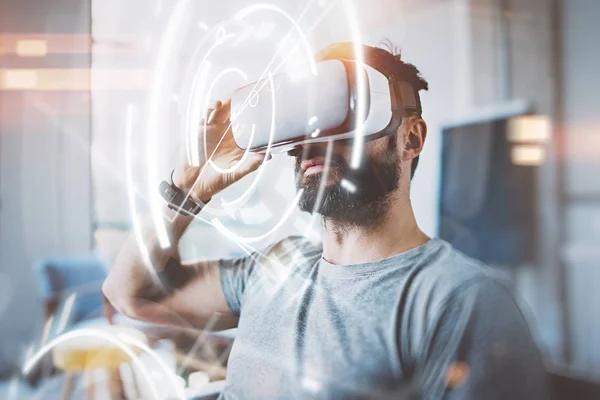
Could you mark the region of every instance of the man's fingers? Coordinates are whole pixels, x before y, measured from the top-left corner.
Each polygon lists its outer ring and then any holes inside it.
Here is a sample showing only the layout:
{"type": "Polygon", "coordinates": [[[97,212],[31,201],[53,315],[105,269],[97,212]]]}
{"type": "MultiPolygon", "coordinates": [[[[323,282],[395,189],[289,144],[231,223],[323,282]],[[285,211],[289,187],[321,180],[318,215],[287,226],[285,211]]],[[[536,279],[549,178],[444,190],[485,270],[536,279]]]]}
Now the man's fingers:
{"type": "Polygon", "coordinates": [[[224,103],[218,102],[219,106],[215,110],[215,111],[213,115],[213,122],[216,123],[224,124],[228,122],[230,118],[231,104],[231,100],[229,99],[224,103]]]}
{"type": "Polygon", "coordinates": [[[216,122],[215,119],[218,114],[220,107],[221,109],[222,103],[219,101],[218,100],[215,104],[214,109],[209,110],[208,116],[207,123],[211,124],[216,122]]]}
{"type": "Polygon", "coordinates": [[[250,173],[258,169],[262,163],[271,159],[272,155],[269,154],[268,158],[265,157],[265,154],[254,153],[250,153],[247,158],[242,164],[236,172],[238,172],[237,180],[241,179],[241,178],[250,173]]]}

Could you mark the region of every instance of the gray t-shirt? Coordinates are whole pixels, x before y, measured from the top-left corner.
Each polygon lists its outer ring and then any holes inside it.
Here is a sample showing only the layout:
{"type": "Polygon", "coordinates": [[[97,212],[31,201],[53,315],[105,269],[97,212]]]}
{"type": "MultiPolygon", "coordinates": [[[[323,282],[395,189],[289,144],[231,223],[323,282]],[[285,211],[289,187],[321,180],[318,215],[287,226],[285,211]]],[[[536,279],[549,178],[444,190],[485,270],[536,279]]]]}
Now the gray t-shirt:
{"type": "Polygon", "coordinates": [[[322,258],[322,247],[303,238],[291,237],[270,247],[263,252],[242,259],[221,261],[221,285],[230,309],[239,317],[238,331],[229,360],[226,386],[220,397],[226,399],[375,399],[546,399],[546,376],[540,356],[526,323],[505,282],[491,269],[467,257],[442,240],[432,239],[424,245],[386,259],[364,264],[340,266],[330,264],[322,258]]]}

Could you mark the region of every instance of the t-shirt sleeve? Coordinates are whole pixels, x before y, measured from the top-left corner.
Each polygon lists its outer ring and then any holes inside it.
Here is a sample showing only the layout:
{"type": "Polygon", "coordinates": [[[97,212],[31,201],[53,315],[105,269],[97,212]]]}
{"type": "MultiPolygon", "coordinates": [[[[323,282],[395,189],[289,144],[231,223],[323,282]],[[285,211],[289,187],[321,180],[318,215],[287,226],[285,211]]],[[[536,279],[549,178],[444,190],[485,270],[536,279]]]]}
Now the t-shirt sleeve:
{"type": "Polygon", "coordinates": [[[250,254],[242,258],[224,259],[219,262],[220,282],[225,299],[230,309],[235,316],[240,317],[245,297],[250,291],[255,295],[268,288],[270,284],[277,284],[276,276],[287,276],[292,269],[307,265],[306,260],[311,259],[320,253],[320,247],[304,237],[296,236],[290,236],[259,251],[250,254]]]}
{"type": "Polygon", "coordinates": [[[423,399],[547,399],[547,377],[540,354],[522,314],[508,288],[499,280],[484,278],[464,283],[445,298],[433,323],[426,332],[416,362],[419,390],[423,399]]]}
{"type": "Polygon", "coordinates": [[[224,259],[220,261],[219,265],[220,281],[222,290],[226,301],[231,311],[236,317],[240,316],[243,300],[244,293],[249,285],[256,267],[258,254],[252,252],[250,255],[240,258],[224,259]]]}

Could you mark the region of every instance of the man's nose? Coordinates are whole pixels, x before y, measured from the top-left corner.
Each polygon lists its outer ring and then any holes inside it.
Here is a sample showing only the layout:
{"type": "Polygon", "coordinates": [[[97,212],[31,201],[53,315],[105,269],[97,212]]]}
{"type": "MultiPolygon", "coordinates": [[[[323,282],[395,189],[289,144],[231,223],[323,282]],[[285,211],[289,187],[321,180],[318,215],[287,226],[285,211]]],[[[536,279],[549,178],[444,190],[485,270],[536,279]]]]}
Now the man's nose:
{"type": "Polygon", "coordinates": [[[325,156],[327,152],[328,144],[327,142],[322,142],[318,143],[309,143],[311,144],[305,143],[299,145],[298,153],[302,155],[302,158],[310,158],[314,156],[325,156]]]}
{"type": "Polygon", "coordinates": [[[290,156],[296,157],[300,157],[304,160],[307,156],[307,155],[311,148],[315,149],[314,145],[306,144],[298,144],[293,148],[286,153],[290,156]]]}

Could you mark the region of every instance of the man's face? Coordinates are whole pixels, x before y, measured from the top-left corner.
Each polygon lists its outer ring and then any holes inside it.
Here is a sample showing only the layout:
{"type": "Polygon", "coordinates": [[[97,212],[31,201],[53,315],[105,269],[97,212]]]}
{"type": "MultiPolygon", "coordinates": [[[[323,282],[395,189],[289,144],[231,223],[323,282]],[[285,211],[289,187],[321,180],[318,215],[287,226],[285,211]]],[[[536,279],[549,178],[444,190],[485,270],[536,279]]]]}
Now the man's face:
{"type": "Polygon", "coordinates": [[[340,223],[361,226],[377,225],[385,215],[389,198],[399,185],[401,166],[397,149],[397,136],[392,135],[365,143],[360,168],[354,169],[350,166],[353,148],[351,141],[337,141],[332,143],[330,162],[326,160],[328,144],[324,143],[303,146],[302,150],[296,157],[296,187],[303,190],[299,203],[300,210],[319,213],[326,218],[340,223]]]}

